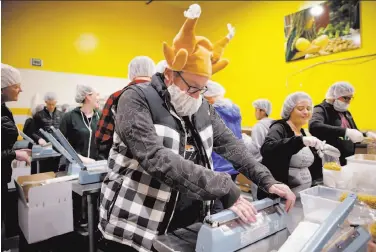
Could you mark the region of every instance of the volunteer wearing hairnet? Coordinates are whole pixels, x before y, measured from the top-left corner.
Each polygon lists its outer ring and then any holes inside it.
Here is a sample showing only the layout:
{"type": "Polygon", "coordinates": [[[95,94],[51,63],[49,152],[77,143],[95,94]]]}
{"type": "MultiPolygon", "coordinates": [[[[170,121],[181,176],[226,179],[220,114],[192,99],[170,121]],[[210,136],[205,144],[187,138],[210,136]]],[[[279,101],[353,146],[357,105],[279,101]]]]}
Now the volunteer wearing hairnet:
{"type": "MultiPolygon", "coordinates": [[[[311,174],[309,169],[314,163],[315,157],[320,164],[319,168],[321,169],[321,161],[318,155],[314,154],[315,150],[323,147],[323,143],[315,137],[307,136],[302,127],[307,124],[312,115],[312,101],[309,95],[303,92],[297,92],[291,94],[285,99],[281,116],[283,118],[272,123],[269,131],[261,148],[261,153],[263,158],[262,163],[268,167],[277,180],[287,184],[297,196],[300,191],[310,187],[312,182],[311,174]]],[[[259,199],[267,196],[264,192],[259,189],[258,194],[259,199]]]]}
{"type": "MultiPolygon", "coordinates": [[[[233,133],[238,139],[241,139],[241,116],[239,107],[230,100],[225,98],[224,99],[225,90],[219,83],[209,80],[207,83],[208,90],[204,93],[204,96],[209,103],[213,106],[215,110],[222,119],[225,124],[233,133]]],[[[232,164],[222,157],[216,153],[212,152],[213,167],[215,171],[224,172],[229,173],[235,182],[236,177],[239,172],[235,169],[232,164]]]]}
{"type": "Polygon", "coordinates": [[[97,128],[97,124],[99,120],[99,115],[96,110],[98,107],[98,99],[99,95],[95,89],[88,85],[77,85],[75,99],[76,103],[81,103],[82,105],[65,114],[61,123],[60,128],[61,132],[67,139],[71,145],[80,156],[84,163],[90,163],[100,158],[99,157],[94,135],[97,128]]]}
{"type": "Polygon", "coordinates": [[[62,105],[61,106],[61,110],[64,114],[68,112],[69,112],[70,108],[70,105],[68,104],[64,104],[62,105]]]}
{"type": "Polygon", "coordinates": [[[156,72],[161,73],[161,74],[164,73],[165,70],[167,66],[167,64],[166,60],[161,60],[163,61],[158,62],[156,66],[156,72]]]}
{"type": "Polygon", "coordinates": [[[244,221],[255,221],[256,211],[250,203],[240,195],[240,190],[227,173],[216,172],[211,169],[212,165],[211,156],[213,150],[230,161],[233,166],[270,193],[275,193],[288,198],[288,210],[296,199],[288,187],[275,181],[267,168],[256,161],[247,151],[243,142],[235,137],[212,107],[203,98],[207,83],[213,74],[225,68],[229,62],[221,58],[224,49],[234,34],[233,28],[229,26],[230,33],[214,45],[204,37],[195,37],[195,27],[202,8],[197,4],[193,4],[185,13],[186,21],[170,46],[164,42],[164,53],[168,66],[163,74],[158,73],[152,77],[151,83],[134,85],[126,89],[120,97],[116,111],[114,141],[109,159],[109,172],[102,184],[99,228],[105,238],[118,246],[118,251],[133,251],[153,251],[153,240],[159,235],[202,221],[206,214],[210,211],[211,201],[220,199],[225,208],[230,208],[244,221]]]}
{"type": "MultiPolygon", "coordinates": [[[[18,130],[12,113],[6,105],[7,102],[17,101],[19,93],[22,92],[21,85],[21,76],[19,71],[13,67],[2,63],[1,66],[1,138],[1,205],[5,207],[9,204],[7,199],[8,195],[8,188],[7,184],[11,181],[12,173],[12,169],[11,164],[13,160],[24,161],[30,165],[31,160],[30,156],[32,151],[28,149],[22,150],[14,150],[13,148],[18,136],[18,130]]],[[[6,214],[5,208],[2,208],[2,222],[6,214]]]]}
{"type": "MultiPolygon", "coordinates": [[[[103,159],[98,156],[98,151],[95,140],[95,133],[100,116],[97,111],[99,95],[95,89],[88,85],[77,85],[75,99],[76,102],[82,104],[82,105],[64,114],[60,127],[61,132],[65,136],[72,147],[78,154],[84,164],[94,163],[96,160],[103,159]]],[[[74,194],[73,201],[74,213],[86,212],[86,201],[82,198],[78,198],[74,194]]],[[[87,226],[87,220],[86,215],[74,215],[74,225],[87,226]]],[[[66,170],[69,163],[65,158],[62,158],[60,164],[60,170],[66,170]]]]}
{"type": "Polygon", "coordinates": [[[35,115],[37,113],[43,110],[44,109],[44,105],[42,104],[38,104],[38,105],[31,109],[31,117],[27,119],[26,120],[24,124],[23,131],[26,135],[34,139],[39,139],[40,137],[36,132],[36,127],[35,122],[33,118],[35,115]]]}
{"type": "Polygon", "coordinates": [[[326,142],[340,150],[341,154],[340,161],[341,165],[346,165],[346,157],[354,155],[355,151],[355,144],[363,141],[364,135],[375,138],[376,140],[376,136],[372,132],[364,134],[359,131],[351,114],[348,110],[348,108],[354,96],[355,89],[349,82],[337,82],[332,85],[327,92],[325,100],[314,108],[312,119],[310,120],[309,129],[311,134],[322,140],[326,140],[326,142]]]}
{"type": "MultiPolygon", "coordinates": [[[[272,124],[273,120],[269,118],[270,113],[271,115],[272,106],[270,101],[266,99],[258,99],[253,102],[253,106],[255,109],[255,116],[258,121],[252,128],[252,132],[251,137],[252,137],[252,141],[258,151],[260,150],[262,145],[263,145],[265,138],[269,130],[270,125],[272,124]]],[[[260,151],[256,154],[255,158],[260,162],[261,162],[262,158],[260,151]]]]}
{"type": "Polygon", "coordinates": [[[56,127],[54,128],[59,128],[63,116],[62,112],[56,109],[57,100],[57,96],[56,93],[51,92],[47,92],[44,97],[45,106],[44,109],[36,113],[33,118],[36,128],[37,133],[30,137],[36,136],[34,138],[34,139],[38,144],[42,145],[46,144],[46,140],[41,133],[38,133],[39,129],[42,129],[46,131],[49,131],[51,126],[56,127]]]}
{"type": "Polygon", "coordinates": [[[108,159],[109,154],[111,147],[113,143],[113,134],[115,129],[113,116],[112,109],[116,108],[120,96],[124,91],[128,87],[134,85],[151,81],[151,77],[156,73],[155,65],[152,59],[146,56],[138,56],[131,60],[128,66],[128,75],[131,82],[125,87],[121,90],[119,90],[112,94],[107,100],[104,106],[100,120],[98,124],[96,134],[95,132],[96,143],[98,147],[99,156],[104,159],[108,159]]]}
{"type": "MultiPolygon", "coordinates": [[[[225,89],[219,83],[209,80],[207,83],[207,90],[204,94],[205,99],[213,106],[215,110],[222,119],[225,124],[233,133],[238,139],[241,139],[241,116],[239,107],[230,100],[225,98],[224,97],[225,93],[225,89]]],[[[212,154],[213,165],[214,171],[225,172],[231,175],[232,180],[235,181],[237,176],[239,173],[233,166],[231,163],[213,151],[212,154]]],[[[214,214],[223,210],[223,204],[217,199],[214,203],[212,213],[214,214]]]]}

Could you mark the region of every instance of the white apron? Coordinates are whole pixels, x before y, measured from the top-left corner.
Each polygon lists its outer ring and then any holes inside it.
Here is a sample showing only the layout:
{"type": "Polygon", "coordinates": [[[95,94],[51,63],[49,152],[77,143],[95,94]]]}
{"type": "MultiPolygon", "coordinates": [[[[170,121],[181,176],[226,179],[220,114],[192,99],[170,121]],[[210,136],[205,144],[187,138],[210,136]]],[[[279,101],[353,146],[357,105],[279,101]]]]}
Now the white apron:
{"type": "Polygon", "coordinates": [[[308,168],[313,164],[314,160],[314,156],[312,152],[308,147],[305,147],[296,154],[291,157],[289,170],[288,185],[297,197],[299,197],[299,192],[310,187],[312,183],[312,178],[310,172],[308,168]]]}

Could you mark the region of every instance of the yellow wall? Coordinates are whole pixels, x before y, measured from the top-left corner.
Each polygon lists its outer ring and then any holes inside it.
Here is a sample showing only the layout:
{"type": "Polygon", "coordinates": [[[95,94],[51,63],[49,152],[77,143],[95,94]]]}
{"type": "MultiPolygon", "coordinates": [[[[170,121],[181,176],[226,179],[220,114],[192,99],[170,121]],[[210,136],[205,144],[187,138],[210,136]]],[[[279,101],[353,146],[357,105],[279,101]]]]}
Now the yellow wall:
{"type": "Polygon", "coordinates": [[[355,100],[349,107],[360,129],[376,129],[375,111],[376,107],[376,60],[361,64],[344,66],[339,64],[356,63],[360,60],[339,62],[334,65],[322,65],[304,72],[290,79],[286,87],[286,78],[293,73],[303,68],[321,61],[366,54],[376,53],[376,1],[361,1],[361,29],[362,49],[306,60],[289,63],[285,63],[284,54],[284,16],[296,12],[306,2],[302,1],[238,2],[200,2],[203,10],[199,26],[199,32],[213,40],[220,38],[227,32],[226,23],[231,22],[236,28],[236,36],[226,50],[225,55],[230,61],[230,65],[212,78],[226,86],[228,96],[241,107],[243,118],[243,125],[253,125],[255,121],[252,100],[263,97],[268,98],[273,102],[273,108],[272,117],[279,118],[283,101],[288,93],[300,90],[308,92],[312,97],[315,103],[321,102],[329,86],[336,81],[343,80],[351,82],[356,88],[355,100]]]}
{"type": "Polygon", "coordinates": [[[33,57],[42,59],[44,64],[42,68],[36,67],[35,69],[116,77],[126,77],[129,60],[138,55],[147,55],[156,61],[163,59],[162,43],[165,39],[172,40],[180,25],[174,21],[176,15],[182,16],[175,12],[175,7],[156,2],[146,6],[145,1],[39,1],[2,1],[2,61],[20,68],[31,68],[29,59],[33,57]],[[97,49],[89,52],[76,49],[76,43],[82,34],[92,34],[98,39],[97,49]]]}
{"type": "MultiPolygon", "coordinates": [[[[225,55],[231,62],[225,70],[215,75],[213,79],[223,84],[227,89],[227,96],[241,107],[243,118],[243,125],[253,125],[255,121],[251,104],[254,99],[264,97],[273,101],[273,118],[279,118],[282,103],[287,94],[299,90],[309,92],[317,104],[322,100],[330,84],[338,80],[348,80],[356,87],[356,98],[350,108],[360,129],[376,129],[376,120],[369,116],[376,110],[376,83],[375,79],[376,61],[371,61],[363,64],[342,66],[338,64],[351,64],[359,61],[340,62],[335,65],[322,65],[291,78],[286,86],[286,78],[300,69],[321,61],[366,54],[376,53],[376,1],[361,1],[361,26],[362,48],[354,51],[285,64],[284,53],[284,16],[298,11],[304,1],[273,1],[267,2],[247,1],[209,2],[200,2],[203,10],[197,29],[199,35],[204,35],[214,41],[227,33],[226,23],[231,22],[236,28],[236,36],[226,50],[225,55]]],[[[148,55],[157,61],[163,58],[161,47],[163,41],[171,42],[184,20],[180,4],[188,6],[190,2],[173,5],[156,1],[146,6],[144,1],[137,2],[107,1],[57,2],[24,2],[2,2],[2,61],[20,68],[31,68],[29,62],[31,57],[41,58],[45,62],[42,70],[46,70],[118,77],[126,77],[128,61],[136,55],[148,55]],[[87,33],[95,35],[98,40],[98,47],[90,53],[77,50],[74,45],[80,35],[87,33]]]]}

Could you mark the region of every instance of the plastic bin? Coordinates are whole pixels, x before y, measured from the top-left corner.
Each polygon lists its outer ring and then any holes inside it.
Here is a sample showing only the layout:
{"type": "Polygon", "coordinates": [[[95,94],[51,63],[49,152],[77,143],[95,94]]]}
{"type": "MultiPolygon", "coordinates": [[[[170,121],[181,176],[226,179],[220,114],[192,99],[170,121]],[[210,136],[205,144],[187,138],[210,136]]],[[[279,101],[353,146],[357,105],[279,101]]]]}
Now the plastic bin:
{"type": "MultiPolygon", "coordinates": [[[[305,190],[300,192],[301,200],[303,207],[304,216],[305,220],[317,223],[323,223],[333,210],[341,203],[339,199],[343,193],[351,193],[351,191],[332,188],[321,186],[317,186],[305,190]]],[[[366,206],[359,205],[355,205],[353,209],[348,218],[351,223],[361,225],[364,220],[368,218],[371,210],[366,206]]]]}
{"type": "Polygon", "coordinates": [[[352,156],[346,158],[348,163],[348,165],[355,164],[359,166],[369,165],[375,167],[376,169],[376,154],[356,154],[352,156]]]}
{"type": "Polygon", "coordinates": [[[365,192],[375,193],[376,177],[376,155],[366,154],[358,154],[347,158],[348,163],[342,170],[347,173],[351,175],[350,184],[349,182],[347,188],[351,190],[355,189],[355,188],[365,192]]]}
{"type": "Polygon", "coordinates": [[[323,168],[323,183],[325,186],[334,188],[345,189],[348,187],[349,181],[348,177],[344,176],[347,175],[342,171],[338,171],[330,170],[323,168]]]}

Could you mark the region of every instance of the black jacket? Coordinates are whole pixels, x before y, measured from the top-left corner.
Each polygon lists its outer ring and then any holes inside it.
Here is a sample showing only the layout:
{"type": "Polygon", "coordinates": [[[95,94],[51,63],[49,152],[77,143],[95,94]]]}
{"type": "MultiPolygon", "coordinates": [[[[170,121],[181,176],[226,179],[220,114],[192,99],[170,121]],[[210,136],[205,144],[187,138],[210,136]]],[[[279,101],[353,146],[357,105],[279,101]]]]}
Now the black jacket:
{"type": "Polygon", "coordinates": [[[42,128],[44,130],[49,132],[50,131],[50,127],[53,126],[58,129],[62,120],[64,113],[56,109],[55,110],[52,114],[52,118],[49,112],[45,107],[44,109],[36,113],[33,118],[34,120],[35,125],[36,133],[31,136],[36,143],[42,136],[38,131],[42,128]]]}
{"type": "Polygon", "coordinates": [[[82,114],[79,106],[73,110],[69,112],[64,114],[63,118],[60,125],[60,129],[62,133],[67,139],[76,152],[84,157],[88,157],[88,153],[90,154],[89,157],[96,160],[98,159],[98,150],[96,145],[95,136],[95,132],[98,124],[99,116],[97,112],[94,112],[91,122],[90,127],[92,131],[90,132],[86,125],[90,125],[89,124],[88,120],[83,112],[82,114]]]}
{"type": "Polygon", "coordinates": [[[346,164],[346,157],[354,155],[355,151],[355,144],[350,140],[345,140],[346,128],[341,128],[341,120],[340,113],[342,113],[347,119],[352,129],[357,129],[357,127],[350,112],[338,112],[334,109],[333,105],[323,101],[322,103],[314,107],[312,119],[310,121],[309,126],[309,130],[312,135],[322,140],[326,140],[327,143],[339,149],[341,153],[340,161],[342,166],[346,164]]]}
{"type": "MultiPolygon", "coordinates": [[[[261,148],[261,153],[263,158],[262,163],[267,167],[268,167],[275,179],[287,185],[288,185],[288,177],[291,157],[300,151],[305,146],[303,142],[303,137],[305,133],[303,129],[301,130],[302,136],[296,136],[288,124],[286,120],[278,120],[271,124],[269,131],[261,148]]],[[[322,163],[315,150],[314,152],[315,160],[311,167],[309,167],[313,180],[317,179],[320,175],[322,176],[322,163]]],[[[267,196],[264,192],[259,190],[258,193],[258,198],[261,199],[267,196]]]]}
{"type": "Polygon", "coordinates": [[[18,130],[15,123],[13,116],[11,112],[4,103],[2,103],[1,110],[1,183],[8,183],[11,181],[12,169],[11,165],[12,161],[16,158],[16,154],[13,148],[14,143],[17,141],[18,134],[18,130]]]}
{"type": "Polygon", "coordinates": [[[27,118],[24,124],[23,133],[24,133],[38,143],[38,141],[41,137],[37,134],[37,128],[36,130],[35,120],[32,118],[27,118]]]}

